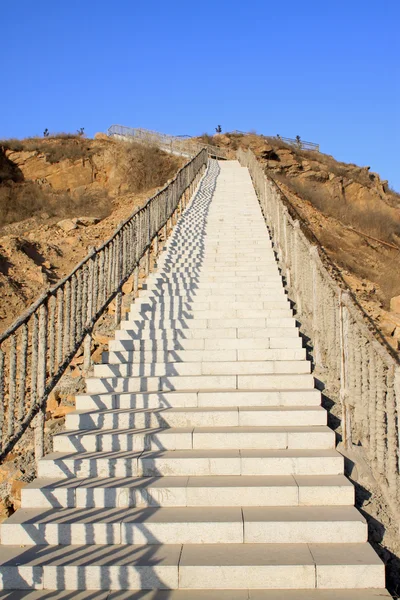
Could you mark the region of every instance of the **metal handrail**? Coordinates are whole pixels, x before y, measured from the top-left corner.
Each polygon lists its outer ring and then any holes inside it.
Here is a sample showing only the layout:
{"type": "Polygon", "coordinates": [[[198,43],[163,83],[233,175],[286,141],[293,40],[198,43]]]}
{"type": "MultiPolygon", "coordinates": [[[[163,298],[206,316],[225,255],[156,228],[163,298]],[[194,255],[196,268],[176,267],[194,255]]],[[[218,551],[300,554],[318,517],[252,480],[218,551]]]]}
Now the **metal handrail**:
{"type": "MultiPolygon", "coordinates": [[[[307,141],[290,138],[283,137],[279,136],[266,136],[262,134],[254,134],[264,138],[269,138],[273,137],[282,141],[290,145],[293,145],[301,149],[308,150],[320,151],[320,145],[316,143],[307,141]]],[[[249,135],[252,133],[239,130],[235,130],[230,133],[242,135],[249,135]]]]}
{"type": "Polygon", "coordinates": [[[89,370],[91,361],[91,335],[95,324],[112,300],[116,301],[115,317],[117,324],[121,319],[122,284],[134,273],[134,286],[137,291],[140,263],[144,261],[145,273],[149,272],[151,246],[157,254],[159,234],[178,210],[183,210],[208,162],[207,150],[203,149],[180,169],[172,181],[148,200],[144,206],[134,211],[98,249],[94,249],[73,270],[70,274],[35,301],[0,337],[0,459],[4,458],[21,438],[29,426],[35,427],[35,456],[38,461],[44,454],[44,427],[47,399],[82,344],[84,352],[84,371],[89,370]]]}
{"type": "Polygon", "coordinates": [[[202,148],[206,148],[209,155],[225,159],[229,159],[229,153],[226,149],[183,137],[170,135],[142,128],[132,128],[120,125],[112,125],[108,130],[107,134],[111,137],[115,137],[121,139],[132,139],[140,143],[154,144],[167,151],[174,153],[192,156],[199,152],[202,148]]]}
{"type": "Polygon", "coordinates": [[[391,507],[398,514],[398,499],[400,495],[400,440],[399,436],[400,414],[400,357],[385,341],[382,335],[354,297],[337,268],[330,260],[313,233],[275,183],[265,172],[253,153],[239,148],[238,159],[241,164],[248,167],[262,210],[271,233],[282,271],[285,276],[290,297],[296,304],[297,317],[306,336],[312,340],[314,364],[330,390],[336,390],[342,411],[342,437],[345,448],[361,446],[373,475],[391,507]]]}

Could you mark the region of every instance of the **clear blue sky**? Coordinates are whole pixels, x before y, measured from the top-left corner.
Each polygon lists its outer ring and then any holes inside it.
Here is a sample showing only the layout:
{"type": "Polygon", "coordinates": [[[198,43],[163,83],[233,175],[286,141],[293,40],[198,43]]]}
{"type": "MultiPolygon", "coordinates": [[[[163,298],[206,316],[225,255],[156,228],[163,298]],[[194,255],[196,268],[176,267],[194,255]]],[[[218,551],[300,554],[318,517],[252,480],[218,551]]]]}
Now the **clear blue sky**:
{"type": "Polygon", "coordinates": [[[261,133],[301,138],[320,143],[322,150],[342,160],[370,166],[400,192],[400,0],[249,0],[240,2],[223,0],[186,1],[132,0],[28,0],[3,0],[0,13],[1,21],[0,138],[40,135],[46,127],[52,132],[73,131],[82,126],[90,137],[97,131],[105,131],[113,123],[144,127],[177,134],[211,133],[218,123],[225,130],[256,130],[261,133]]]}

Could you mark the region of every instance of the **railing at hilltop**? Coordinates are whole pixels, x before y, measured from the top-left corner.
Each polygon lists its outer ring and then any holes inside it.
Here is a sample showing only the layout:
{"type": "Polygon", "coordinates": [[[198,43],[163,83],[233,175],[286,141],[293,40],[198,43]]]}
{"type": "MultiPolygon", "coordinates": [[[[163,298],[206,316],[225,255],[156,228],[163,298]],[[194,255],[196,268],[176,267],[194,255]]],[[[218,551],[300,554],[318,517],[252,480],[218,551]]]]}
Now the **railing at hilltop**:
{"type": "Polygon", "coordinates": [[[400,411],[400,362],[397,354],[386,345],[382,336],[352,296],[336,268],[326,255],[306,223],[302,220],[274,182],[268,177],[252,152],[239,149],[238,158],[241,164],[248,167],[285,276],[290,296],[295,303],[302,329],[313,343],[315,365],[324,371],[324,377],[332,386],[338,389],[342,412],[343,441],[346,448],[351,448],[353,444],[362,446],[373,475],[395,513],[399,514],[398,503],[400,499],[399,457],[400,411]]]}
{"type": "MultiPolygon", "coordinates": [[[[274,138],[282,141],[287,144],[294,146],[300,149],[305,150],[318,151],[319,153],[320,148],[319,144],[302,140],[300,139],[295,139],[278,136],[266,136],[262,134],[254,134],[264,138],[270,138],[274,137],[274,138]]],[[[238,130],[234,130],[232,133],[243,135],[250,135],[252,132],[246,132],[238,130]]]]}
{"type": "Polygon", "coordinates": [[[296,147],[300,149],[305,150],[318,151],[319,153],[320,148],[319,144],[302,140],[300,138],[300,140],[278,136],[276,136],[277,138],[278,139],[288,144],[296,147]]]}
{"type": "Polygon", "coordinates": [[[203,149],[180,169],[174,179],[120,225],[110,239],[97,249],[92,251],[66,278],[39,298],[0,338],[0,459],[4,458],[21,438],[30,425],[35,428],[35,457],[40,460],[44,452],[44,427],[47,399],[82,344],[84,352],[84,371],[90,368],[91,333],[95,324],[113,299],[116,303],[116,323],[121,319],[122,284],[134,273],[134,289],[138,289],[139,266],[143,261],[146,275],[149,271],[151,246],[157,255],[159,234],[178,211],[182,211],[193,192],[208,161],[207,151],[203,149]]]}
{"type": "Polygon", "coordinates": [[[226,159],[229,157],[226,149],[199,142],[191,139],[186,136],[174,136],[140,128],[132,128],[120,125],[112,125],[107,132],[110,137],[115,137],[121,139],[132,139],[140,143],[153,144],[169,152],[183,155],[192,156],[196,154],[205,147],[209,155],[214,157],[226,159]]]}

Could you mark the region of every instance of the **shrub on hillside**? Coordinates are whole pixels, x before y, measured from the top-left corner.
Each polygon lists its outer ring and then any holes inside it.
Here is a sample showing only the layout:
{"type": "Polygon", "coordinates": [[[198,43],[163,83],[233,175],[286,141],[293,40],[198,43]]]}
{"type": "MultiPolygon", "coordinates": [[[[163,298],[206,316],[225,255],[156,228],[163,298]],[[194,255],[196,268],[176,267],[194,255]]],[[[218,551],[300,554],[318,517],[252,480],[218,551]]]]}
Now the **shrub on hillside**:
{"type": "Polygon", "coordinates": [[[179,168],[182,162],[179,157],[165,153],[157,147],[138,143],[127,143],[124,168],[125,172],[125,182],[128,188],[132,192],[140,192],[157,187],[164,186],[166,182],[174,176],[179,168]]]}

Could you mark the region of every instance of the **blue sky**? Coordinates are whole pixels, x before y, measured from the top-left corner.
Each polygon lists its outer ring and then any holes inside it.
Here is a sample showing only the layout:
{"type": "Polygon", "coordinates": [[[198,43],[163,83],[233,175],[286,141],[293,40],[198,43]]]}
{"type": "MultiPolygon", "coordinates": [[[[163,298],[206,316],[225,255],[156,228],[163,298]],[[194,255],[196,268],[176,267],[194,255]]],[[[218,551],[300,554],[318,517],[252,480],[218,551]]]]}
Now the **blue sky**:
{"type": "Polygon", "coordinates": [[[224,130],[254,130],[266,134],[296,137],[320,143],[322,150],[341,160],[370,166],[400,192],[400,0],[286,0],[214,1],[104,0],[43,0],[3,1],[0,10],[1,55],[0,62],[0,138],[40,135],[46,127],[52,132],[71,131],[84,127],[89,137],[114,123],[144,127],[177,134],[211,133],[219,123],[224,130]]]}

